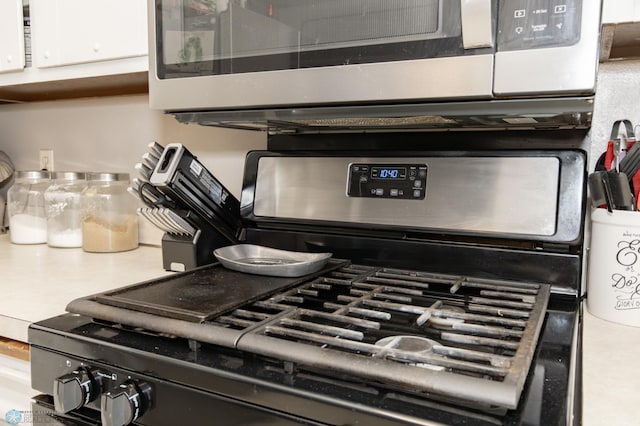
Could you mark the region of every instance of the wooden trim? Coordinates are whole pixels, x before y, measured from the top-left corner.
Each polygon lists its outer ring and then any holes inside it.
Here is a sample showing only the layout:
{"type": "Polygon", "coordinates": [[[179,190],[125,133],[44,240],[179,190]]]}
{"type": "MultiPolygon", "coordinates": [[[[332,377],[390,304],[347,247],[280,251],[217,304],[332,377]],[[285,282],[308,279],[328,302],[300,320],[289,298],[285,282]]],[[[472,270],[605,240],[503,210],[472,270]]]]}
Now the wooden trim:
{"type": "Polygon", "coordinates": [[[9,339],[8,338],[0,337],[0,354],[6,355],[15,358],[25,361],[30,361],[29,345],[26,343],[9,339]]]}
{"type": "Polygon", "coordinates": [[[48,101],[103,96],[110,96],[148,93],[148,72],[138,72],[134,73],[97,77],[63,80],[7,86],[0,86],[0,104],[7,103],[18,103],[40,101],[48,101]]]}

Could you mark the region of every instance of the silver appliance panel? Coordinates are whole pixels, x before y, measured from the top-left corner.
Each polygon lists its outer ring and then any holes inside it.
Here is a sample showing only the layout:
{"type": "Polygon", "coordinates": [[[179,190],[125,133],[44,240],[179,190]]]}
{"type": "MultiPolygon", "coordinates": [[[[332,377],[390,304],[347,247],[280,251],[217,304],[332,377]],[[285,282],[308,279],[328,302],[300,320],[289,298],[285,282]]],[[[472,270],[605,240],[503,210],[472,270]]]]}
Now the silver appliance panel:
{"type": "MultiPolygon", "coordinates": [[[[582,94],[594,93],[595,89],[598,58],[600,31],[601,0],[582,0],[582,7],[580,39],[576,44],[570,46],[497,52],[495,56],[495,71],[493,89],[493,93],[498,97],[525,95],[532,93],[560,95],[569,93],[582,94]]],[[[548,13],[553,14],[553,6],[550,5],[548,13]]]]}
{"type": "Polygon", "coordinates": [[[258,218],[271,218],[352,223],[362,225],[394,226],[424,230],[441,230],[487,234],[537,236],[551,236],[556,233],[560,174],[560,160],[554,157],[425,157],[399,158],[314,157],[262,157],[259,162],[254,198],[253,214],[258,218]],[[350,197],[347,190],[350,166],[355,163],[379,164],[386,166],[409,163],[425,163],[428,169],[424,199],[403,199],[350,197]]]}
{"type": "Polygon", "coordinates": [[[238,108],[257,108],[269,106],[313,105],[339,102],[343,103],[365,102],[400,101],[426,99],[487,99],[491,98],[493,74],[493,55],[482,55],[367,64],[248,73],[159,80],[155,72],[155,53],[150,49],[150,66],[152,70],[149,80],[151,108],[174,111],[187,110],[218,110],[238,108]]]}

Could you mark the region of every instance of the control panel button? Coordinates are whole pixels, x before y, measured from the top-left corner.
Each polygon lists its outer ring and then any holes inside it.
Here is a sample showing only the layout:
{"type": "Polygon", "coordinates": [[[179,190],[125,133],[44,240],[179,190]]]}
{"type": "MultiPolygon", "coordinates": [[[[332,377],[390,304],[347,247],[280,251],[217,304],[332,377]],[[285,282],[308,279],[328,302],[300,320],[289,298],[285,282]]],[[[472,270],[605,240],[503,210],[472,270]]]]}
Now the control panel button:
{"type": "Polygon", "coordinates": [[[113,390],[102,395],[101,402],[101,417],[103,426],[125,426],[131,424],[143,415],[149,407],[151,402],[151,390],[150,386],[144,383],[128,380],[113,390]]]}
{"type": "Polygon", "coordinates": [[[68,374],[62,376],[55,379],[53,388],[54,406],[56,412],[63,413],[67,413],[83,406],[97,398],[101,391],[101,382],[100,375],[85,368],[80,368],[68,374]]]}
{"type": "Polygon", "coordinates": [[[414,190],[413,193],[414,198],[419,198],[423,195],[422,194],[421,190],[414,190]]]}
{"type": "Polygon", "coordinates": [[[364,163],[350,164],[347,186],[347,197],[357,197],[400,200],[409,200],[424,199],[426,195],[426,186],[428,174],[428,166],[423,163],[397,163],[380,161],[379,163],[364,163]],[[413,197],[413,189],[421,188],[420,197],[413,197]]]}
{"type": "Polygon", "coordinates": [[[535,2],[516,2],[508,0],[500,0],[498,8],[498,18],[497,51],[508,51],[552,47],[570,46],[578,42],[581,37],[581,19],[583,4],[582,0],[559,0],[535,2]]]}

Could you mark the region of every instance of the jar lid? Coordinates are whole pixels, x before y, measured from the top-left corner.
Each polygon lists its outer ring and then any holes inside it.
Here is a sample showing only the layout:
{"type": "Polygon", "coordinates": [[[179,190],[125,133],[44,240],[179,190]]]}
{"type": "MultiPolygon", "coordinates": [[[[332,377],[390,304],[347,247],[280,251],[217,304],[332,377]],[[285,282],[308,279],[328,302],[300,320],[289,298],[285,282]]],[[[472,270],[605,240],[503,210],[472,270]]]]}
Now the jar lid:
{"type": "Polygon", "coordinates": [[[58,171],[50,173],[53,180],[85,180],[87,177],[87,173],[83,172],[63,171],[58,171]]]}
{"type": "Polygon", "coordinates": [[[15,177],[18,179],[31,179],[35,180],[40,179],[50,179],[51,174],[49,171],[45,171],[41,170],[42,171],[16,171],[15,177]]]}
{"type": "Polygon", "coordinates": [[[118,173],[100,172],[98,173],[88,173],[87,178],[88,180],[93,181],[109,182],[118,181],[118,182],[125,181],[129,181],[129,173],[118,173]]]}

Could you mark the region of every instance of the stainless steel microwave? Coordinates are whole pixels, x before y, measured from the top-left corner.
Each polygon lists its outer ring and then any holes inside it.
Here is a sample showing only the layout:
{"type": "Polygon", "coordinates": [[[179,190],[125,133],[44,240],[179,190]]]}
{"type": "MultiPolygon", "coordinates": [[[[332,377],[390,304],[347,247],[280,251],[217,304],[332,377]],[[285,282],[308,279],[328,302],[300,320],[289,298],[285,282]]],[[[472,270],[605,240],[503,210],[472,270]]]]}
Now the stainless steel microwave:
{"type": "Polygon", "coordinates": [[[297,122],[302,125],[362,120],[381,120],[388,125],[401,118],[400,125],[410,125],[418,117],[429,117],[422,124],[455,125],[456,117],[465,117],[462,124],[498,118],[503,125],[528,125],[554,115],[579,123],[589,120],[598,64],[601,0],[149,0],[150,34],[150,107],[173,113],[180,119],[215,125],[235,125],[253,120],[258,128],[268,122],[297,122]]]}

